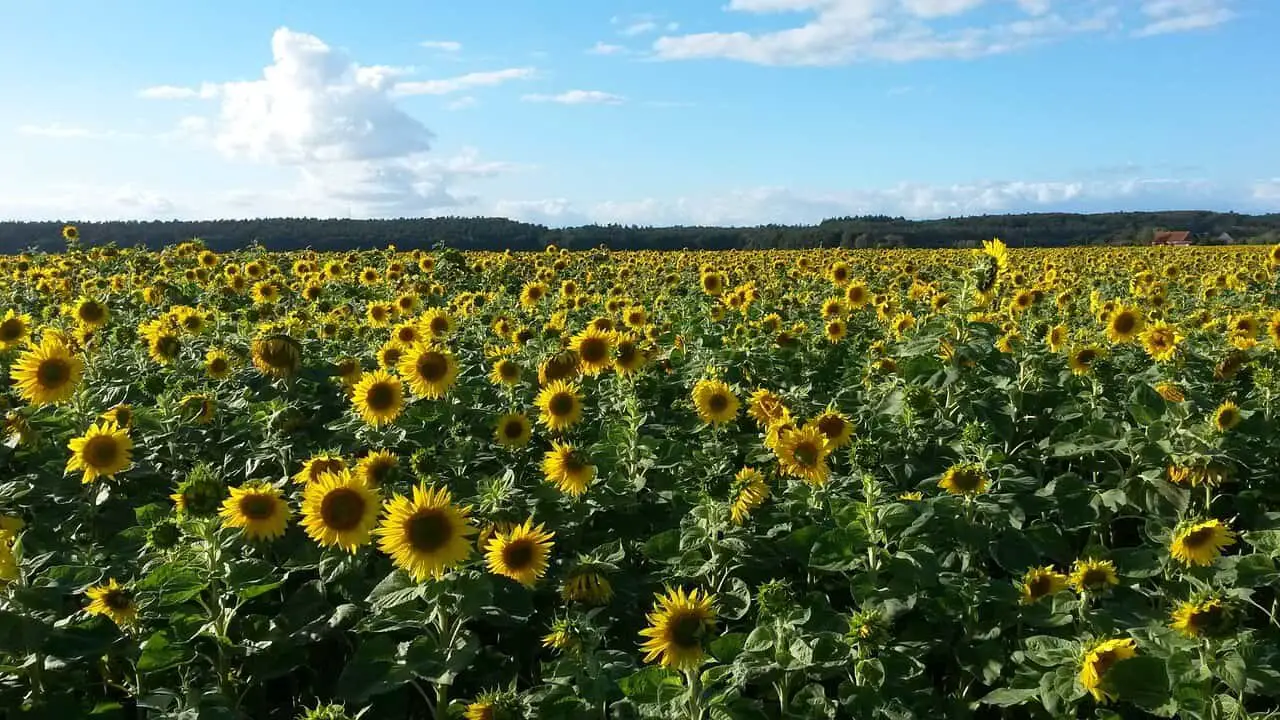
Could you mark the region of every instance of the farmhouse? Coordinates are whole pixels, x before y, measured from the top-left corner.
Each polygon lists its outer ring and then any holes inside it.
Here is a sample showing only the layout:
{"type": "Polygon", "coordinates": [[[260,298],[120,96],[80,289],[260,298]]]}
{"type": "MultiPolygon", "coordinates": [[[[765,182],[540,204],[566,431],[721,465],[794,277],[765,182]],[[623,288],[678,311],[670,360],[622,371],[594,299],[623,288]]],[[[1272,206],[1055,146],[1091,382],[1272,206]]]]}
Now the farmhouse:
{"type": "Polygon", "coordinates": [[[1159,231],[1154,234],[1151,243],[1154,246],[1158,245],[1169,246],[1186,246],[1192,244],[1191,235],[1190,231],[1159,231]]]}

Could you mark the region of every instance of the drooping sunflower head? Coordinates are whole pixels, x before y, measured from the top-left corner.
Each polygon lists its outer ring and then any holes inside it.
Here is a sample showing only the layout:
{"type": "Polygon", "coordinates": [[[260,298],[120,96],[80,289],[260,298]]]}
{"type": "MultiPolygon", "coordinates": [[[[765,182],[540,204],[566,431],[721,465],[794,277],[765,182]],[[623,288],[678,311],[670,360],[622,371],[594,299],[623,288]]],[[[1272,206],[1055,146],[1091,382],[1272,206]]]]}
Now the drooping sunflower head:
{"type": "Polygon", "coordinates": [[[981,466],[973,463],[958,463],[947,469],[937,485],[950,494],[971,496],[985,492],[991,480],[981,466]]]}
{"type": "Polygon", "coordinates": [[[1233,402],[1229,400],[1224,402],[1215,409],[1213,416],[1213,424],[1216,430],[1220,432],[1226,432],[1233,429],[1240,424],[1243,418],[1240,408],[1233,402]]]}
{"type": "Polygon", "coordinates": [[[486,546],[486,563],[490,572],[508,577],[528,587],[533,587],[544,574],[549,564],[550,551],[553,546],[554,533],[546,531],[542,524],[534,526],[531,518],[524,523],[515,526],[508,531],[496,533],[486,546]]]}
{"type": "Polygon", "coordinates": [[[507,413],[499,417],[495,425],[494,439],[499,444],[505,447],[523,447],[530,441],[532,425],[527,416],[521,413],[507,413]]]}
{"type": "Polygon", "coordinates": [[[1235,533],[1219,520],[1212,519],[1193,523],[1184,523],[1175,529],[1170,547],[1170,555],[1186,565],[1206,566],[1212,564],[1225,548],[1235,544],[1236,540],[1235,533]]]}
{"type": "Polygon", "coordinates": [[[578,357],[572,350],[565,350],[541,362],[538,369],[539,384],[543,386],[559,381],[572,381],[580,375],[580,369],[578,357]]]}
{"type": "Polygon", "coordinates": [[[1071,352],[1068,358],[1068,365],[1074,375],[1085,375],[1091,372],[1097,362],[1102,356],[1102,350],[1096,346],[1092,345],[1086,345],[1077,348],[1071,352]]]}
{"type": "Polygon", "coordinates": [[[1118,583],[1116,568],[1113,562],[1109,560],[1084,559],[1075,561],[1070,578],[1071,585],[1079,592],[1100,590],[1118,583]]]}
{"type": "Polygon", "coordinates": [[[438,399],[444,397],[456,381],[459,369],[456,357],[443,346],[420,344],[412,347],[401,359],[399,365],[400,374],[404,377],[415,394],[426,399],[438,399]]]}
{"type": "Polygon", "coordinates": [[[218,514],[224,527],[240,528],[244,536],[251,541],[273,540],[285,534],[292,512],[278,488],[264,482],[251,482],[239,487],[230,488],[229,496],[223,500],[218,514]]]}
{"type": "Polygon", "coordinates": [[[558,432],[566,430],[579,422],[582,418],[582,397],[576,385],[563,381],[557,380],[544,387],[537,396],[536,403],[540,411],[539,421],[551,431],[558,432]]]}
{"type": "Polygon", "coordinates": [[[396,495],[387,503],[382,521],[375,531],[380,549],[391,557],[394,564],[419,582],[430,577],[440,577],[449,569],[463,563],[473,551],[470,538],[477,532],[469,517],[470,508],[454,506],[449,490],[442,488],[431,488],[423,483],[413,489],[412,498],[396,495]]]}
{"type": "Polygon", "coordinates": [[[132,406],[128,404],[120,403],[104,412],[100,417],[102,420],[112,423],[121,428],[127,429],[131,427],[134,419],[134,412],[132,406]]]}
{"type": "Polygon", "coordinates": [[[88,614],[107,617],[118,626],[127,627],[137,622],[138,606],[132,591],[118,583],[114,578],[110,578],[106,583],[89,587],[84,593],[90,601],[85,610],[88,614]]]}
{"type": "Polygon", "coordinates": [[[353,388],[352,401],[355,408],[364,421],[375,428],[393,422],[400,415],[404,408],[404,401],[402,384],[399,378],[383,370],[379,369],[363,375],[353,388]]]}
{"type": "Polygon", "coordinates": [[[1216,636],[1230,629],[1230,609],[1221,597],[1211,596],[1199,601],[1193,600],[1180,603],[1171,614],[1170,627],[1189,637],[1216,636]]]}
{"type": "Polygon", "coordinates": [[[1135,640],[1128,638],[1106,640],[1095,644],[1087,650],[1083,657],[1078,678],[1082,686],[1099,702],[1105,702],[1114,698],[1113,694],[1105,685],[1105,677],[1108,670],[1118,662],[1135,657],[1137,653],[1135,640]]]}
{"type": "Polygon", "coordinates": [[[562,492],[574,497],[578,497],[585,493],[597,473],[595,466],[590,464],[577,448],[570,444],[554,441],[552,447],[544,456],[542,467],[546,481],[554,485],[562,492]]]}
{"type": "Polygon", "coordinates": [[[561,596],[564,601],[598,606],[607,604],[613,598],[613,589],[603,570],[589,563],[580,565],[572,569],[561,588],[561,596]]]}
{"type": "Polygon", "coordinates": [[[721,425],[732,421],[736,416],[740,407],[740,402],[729,386],[724,381],[704,378],[698,381],[692,392],[692,399],[700,419],[704,422],[711,425],[721,425]]]}
{"type": "Polygon", "coordinates": [[[132,464],[131,455],[133,444],[129,436],[128,431],[110,422],[91,425],[85,434],[70,441],[69,446],[72,454],[66,465],[67,473],[82,471],[82,482],[88,484],[102,477],[110,478],[129,468],[132,464]]]}
{"type": "Polygon", "coordinates": [[[357,461],[354,471],[357,476],[370,486],[375,488],[385,486],[394,479],[399,467],[398,457],[392,452],[385,450],[374,450],[357,461]]]}
{"type": "Polygon", "coordinates": [[[326,452],[314,454],[304,462],[302,468],[293,476],[293,480],[298,483],[308,483],[318,481],[322,475],[328,473],[340,473],[348,468],[346,461],[340,456],[334,453],[326,452]]]}
{"type": "Polygon", "coordinates": [[[742,525],[749,516],[751,511],[763,504],[770,494],[770,488],[763,475],[757,470],[748,467],[740,470],[735,476],[730,511],[731,519],[734,524],[742,525]]]}
{"type": "Polygon", "coordinates": [[[370,541],[370,534],[376,524],[381,507],[376,491],[362,476],[346,471],[338,473],[326,473],[314,482],[307,484],[302,496],[302,524],[308,535],[320,545],[339,548],[350,553],[370,541]]]}
{"type": "Polygon", "coordinates": [[[52,333],[46,332],[38,345],[31,346],[17,359],[12,368],[11,375],[17,385],[20,395],[31,404],[37,406],[63,403],[70,399],[81,380],[83,372],[83,361],[73,353],[64,339],[52,333]]]}
{"type": "Polygon", "coordinates": [[[1032,568],[1026,571],[1020,585],[1021,601],[1025,604],[1029,604],[1062,591],[1068,586],[1068,577],[1054,570],[1053,566],[1045,566],[1032,568]]]}
{"type": "Polygon", "coordinates": [[[682,588],[674,589],[667,588],[664,594],[657,595],[653,611],[647,615],[648,626],[639,633],[645,640],[641,647],[647,663],[656,661],[665,668],[695,670],[702,662],[705,656],[704,645],[714,631],[716,622],[715,596],[698,589],[687,592],[682,588]]]}
{"type": "Polygon", "coordinates": [[[289,377],[296,374],[301,365],[302,349],[300,343],[288,335],[278,334],[259,336],[252,342],[251,349],[252,360],[255,367],[264,374],[279,378],[289,377]]]}
{"type": "Polygon", "coordinates": [[[761,388],[754,391],[750,396],[748,402],[748,413],[761,427],[767,427],[790,417],[790,411],[786,408],[783,398],[768,389],[761,388]]]}
{"type": "Polygon", "coordinates": [[[1182,402],[1186,399],[1185,394],[1182,389],[1178,384],[1171,382],[1160,382],[1155,387],[1156,392],[1166,401],[1172,403],[1178,403],[1182,402]]]}

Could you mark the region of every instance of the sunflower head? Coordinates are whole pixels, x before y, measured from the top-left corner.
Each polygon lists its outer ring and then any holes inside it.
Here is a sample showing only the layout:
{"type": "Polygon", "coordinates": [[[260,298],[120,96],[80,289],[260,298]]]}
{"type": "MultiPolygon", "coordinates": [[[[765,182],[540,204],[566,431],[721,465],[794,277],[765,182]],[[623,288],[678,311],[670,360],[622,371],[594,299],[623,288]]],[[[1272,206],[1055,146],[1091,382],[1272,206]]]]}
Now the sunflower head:
{"type": "Polygon", "coordinates": [[[1206,566],[1212,564],[1225,548],[1235,544],[1237,535],[1218,519],[1212,519],[1198,522],[1185,522],[1175,529],[1170,547],[1171,556],[1186,565],[1206,566]]]}
{"type": "Polygon", "coordinates": [[[664,667],[676,669],[696,669],[705,658],[704,645],[714,631],[716,622],[715,596],[698,589],[687,592],[683,589],[667,588],[664,594],[657,594],[654,609],[647,615],[648,626],[639,633],[645,639],[641,648],[644,653],[646,662],[657,662],[664,667]]]}
{"type": "Polygon", "coordinates": [[[170,496],[179,512],[198,517],[206,517],[217,513],[228,491],[222,479],[210,466],[202,463],[193,468],[177,487],[175,493],[170,496]]]}
{"type": "Polygon", "coordinates": [[[469,517],[470,508],[454,506],[449,490],[441,488],[431,488],[422,483],[413,489],[412,497],[397,495],[388,502],[382,522],[375,531],[380,549],[391,557],[393,563],[410,574],[418,582],[430,577],[440,577],[449,569],[465,561],[473,550],[469,538],[477,532],[469,517]]]}
{"type": "Polygon", "coordinates": [[[550,383],[540,391],[536,399],[536,403],[540,411],[539,421],[550,430],[554,432],[564,431],[582,420],[582,397],[576,384],[558,380],[550,383]]]}
{"type": "Polygon", "coordinates": [[[1097,591],[1118,584],[1118,578],[1114,563],[1109,560],[1084,559],[1076,561],[1070,576],[1070,583],[1078,592],[1097,591]]]}
{"type": "Polygon", "coordinates": [[[381,369],[364,374],[352,389],[352,401],[355,409],[364,421],[372,426],[377,427],[393,422],[403,412],[404,404],[402,384],[399,378],[381,369]]]}
{"type": "Polygon", "coordinates": [[[135,597],[131,590],[117,582],[114,578],[110,578],[106,583],[90,587],[84,592],[90,603],[84,609],[89,614],[107,617],[119,626],[124,627],[132,625],[137,621],[138,607],[135,597]]]}
{"type": "Polygon", "coordinates": [[[1226,432],[1233,429],[1239,425],[1243,418],[1241,411],[1238,405],[1231,401],[1225,401],[1215,409],[1213,416],[1213,424],[1215,429],[1220,432],[1226,432]]]}
{"type": "Polygon", "coordinates": [[[981,466],[973,463],[959,463],[952,466],[945,471],[937,486],[951,494],[970,496],[979,494],[985,491],[989,485],[990,479],[981,466]]]}
{"type": "Polygon", "coordinates": [[[301,357],[302,349],[300,343],[288,335],[274,334],[257,337],[250,346],[254,366],[262,373],[277,378],[289,377],[296,374],[301,365],[301,357]]]}
{"type": "Polygon", "coordinates": [[[63,403],[69,400],[80,382],[83,374],[83,361],[73,353],[65,340],[54,333],[46,332],[38,345],[31,346],[15,362],[11,370],[12,379],[16,382],[20,395],[34,406],[63,403]]]}
{"type": "Polygon", "coordinates": [[[1218,636],[1230,631],[1232,622],[1232,612],[1225,600],[1218,596],[1209,596],[1202,599],[1182,602],[1172,611],[1170,626],[1188,637],[1218,636]]]}
{"type": "Polygon", "coordinates": [[[1029,604],[1062,591],[1068,586],[1068,577],[1054,570],[1052,566],[1030,568],[1025,574],[1020,584],[1021,599],[1024,604],[1029,604]]]}
{"type": "Polygon", "coordinates": [[[494,439],[499,444],[505,447],[522,447],[528,443],[531,436],[532,424],[526,416],[520,413],[508,413],[499,417],[495,425],[494,439]]]}
{"type": "Polygon", "coordinates": [[[490,572],[508,577],[528,587],[533,587],[548,569],[550,551],[553,546],[554,533],[546,531],[542,524],[534,526],[531,518],[524,523],[515,526],[508,531],[496,533],[486,546],[486,563],[490,572]]]}
{"type": "Polygon", "coordinates": [[[334,547],[350,552],[369,542],[381,508],[376,490],[360,475],[343,471],[338,473],[325,473],[305,487],[302,500],[302,524],[308,535],[321,546],[334,547]]]}
{"type": "Polygon", "coordinates": [[[241,528],[245,537],[252,541],[272,540],[284,534],[292,513],[279,488],[263,482],[251,482],[239,487],[231,487],[229,495],[220,503],[219,516],[224,527],[241,528]]]}
{"type": "Polygon", "coordinates": [[[110,422],[103,422],[91,426],[82,436],[72,439],[69,444],[71,455],[65,469],[69,473],[81,471],[83,483],[90,483],[101,477],[111,478],[129,468],[132,464],[131,455],[133,444],[127,431],[110,422]]]}
{"type": "Polygon", "coordinates": [[[729,386],[721,380],[707,379],[701,379],[695,386],[692,392],[693,403],[701,420],[706,423],[715,426],[721,425],[732,421],[737,415],[740,406],[740,402],[729,386]]]}

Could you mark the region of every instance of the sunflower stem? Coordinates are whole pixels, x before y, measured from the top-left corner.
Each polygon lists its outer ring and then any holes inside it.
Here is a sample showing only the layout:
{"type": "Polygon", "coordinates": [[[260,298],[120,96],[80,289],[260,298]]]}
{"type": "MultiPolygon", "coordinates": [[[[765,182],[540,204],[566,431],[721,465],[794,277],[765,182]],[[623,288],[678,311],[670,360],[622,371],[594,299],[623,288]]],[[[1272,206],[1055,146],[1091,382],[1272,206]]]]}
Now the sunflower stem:
{"type": "Polygon", "coordinates": [[[700,673],[697,668],[685,669],[686,681],[689,691],[687,700],[688,704],[689,718],[692,720],[701,720],[704,716],[704,711],[702,705],[702,685],[700,673]]]}

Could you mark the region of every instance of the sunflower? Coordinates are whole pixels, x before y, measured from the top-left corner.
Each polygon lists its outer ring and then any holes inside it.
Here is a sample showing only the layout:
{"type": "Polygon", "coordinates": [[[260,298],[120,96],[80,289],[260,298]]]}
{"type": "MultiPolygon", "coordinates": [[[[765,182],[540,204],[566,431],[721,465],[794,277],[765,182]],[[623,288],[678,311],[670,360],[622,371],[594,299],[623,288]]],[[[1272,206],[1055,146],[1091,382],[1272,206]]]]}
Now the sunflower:
{"type": "Polygon", "coordinates": [[[521,525],[517,525],[507,532],[498,532],[488,543],[486,549],[486,563],[490,572],[508,577],[528,587],[533,587],[538,579],[544,575],[549,564],[548,559],[553,543],[554,533],[545,531],[543,524],[534,526],[531,518],[521,525]]]}
{"type": "Polygon", "coordinates": [[[396,472],[399,466],[398,458],[395,454],[386,450],[376,450],[369,453],[357,461],[354,470],[355,475],[371,487],[379,487],[387,484],[396,472]]]}
{"type": "Polygon", "coordinates": [[[229,496],[223,500],[218,514],[224,527],[241,528],[245,537],[252,541],[275,539],[283,535],[291,517],[292,512],[279,489],[263,482],[252,482],[238,487],[231,487],[229,496]]]}
{"type": "Polygon", "coordinates": [[[580,649],[582,645],[582,630],[580,624],[569,619],[558,619],[553,622],[550,633],[542,637],[542,643],[544,647],[570,652],[580,649]]]}
{"type": "Polygon", "coordinates": [[[1219,520],[1213,519],[1205,521],[1184,524],[1175,530],[1170,547],[1171,556],[1186,565],[1206,566],[1212,564],[1224,548],[1236,544],[1235,533],[1219,520]]]}
{"type": "Polygon", "coordinates": [[[353,389],[353,405],[362,418],[370,425],[378,427],[394,421],[403,412],[404,404],[402,383],[399,378],[383,370],[375,370],[362,376],[353,389]]]}
{"type": "Polygon", "coordinates": [[[950,494],[971,496],[982,493],[987,489],[990,479],[981,467],[972,463],[959,463],[952,466],[946,470],[939,482],[938,486],[950,494]]]}
{"type": "Polygon", "coordinates": [[[831,474],[826,459],[832,449],[826,436],[814,426],[807,426],[800,429],[791,429],[779,433],[775,451],[778,458],[780,472],[802,479],[813,485],[824,485],[831,474]]]}
{"type": "Polygon", "coordinates": [[[646,662],[658,661],[663,667],[681,670],[694,670],[702,663],[704,656],[703,641],[714,631],[716,619],[715,596],[697,588],[687,593],[682,589],[672,589],[668,587],[665,593],[656,595],[656,601],[652,612],[647,615],[648,626],[639,633],[647,639],[641,646],[646,662]]]}
{"type": "Polygon", "coordinates": [[[398,369],[416,395],[428,399],[441,399],[455,383],[458,373],[458,361],[446,348],[432,345],[418,344],[404,354],[399,363],[398,369]]]}
{"type": "Polygon", "coordinates": [[[376,491],[360,476],[345,471],[338,473],[326,473],[316,481],[307,484],[302,497],[302,525],[310,537],[322,546],[335,547],[351,552],[370,541],[370,533],[377,523],[380,505],[376,491]]]}
{"type": "Polygon", "coordinates": [[[1088,590],[1097,590],[1118,584],[1118,579],[1114,563],[1109,560],[1084,559],[1075,561],[1070,578],[1070,583],[1079,593],[1088,590]]]}
{"type": "Polygon", "coordinates": [[[46,332],[39,345],[33,345],[21,354],[12,367],[11,376],[16,383],[20,395],[32,405],[60,404],[68,401],[81,381],[83,370],[83,361],[73,354],[65,342],[54,334],[46,332]]]}
{"type": "Polygon", "coordinates": [[[769,390],[761,388],[753,392],[748,399],[748,413],[761,427],[767,427],[790,418],[790,413],[781,397],[769,390]]]}
{"type": "Polygon", "coordinates": [[[114,406],[100,415],[100,419],[116,425],[121,428],[127,429],[131,427],[134,416],[132,405],[122,403],[114,406]]]}
{"type": "Polygon", "coordinates": [[[251,353],[254,366],[264,374],[279,378],[288,377],[297,373],[301,364],[301,345],[294,338],[281,334],[273,334],[255,338],[251,346],[251,353]]]}
{"type": "Polygon", "coordinates": [[[182,348],[182,338],[177,328],[170,321],[159,319],[146,324],[140,328],[141,335],[147,346],[148,354],[155,363],[162,365],[170,365],[180,356],[182,348]]]}
{"type": "Polygon", "coordinates": [[[646,352],[642,347],[639,338],[629,334],[623,333],[617,335],[613,361],[614,368],[618,374],[625,376],[632,375],[642,367],[648,359],[646,352]]]}
{"type": "Polygon", "coordinates": [[[522,368],[518,363],[508,358],[501,358],[492,365],[489,375],[489,381],[495,385],[511,387],[519,383],[522,373],[522,368]]]}
{"type": "Polygon", "coordinates": [[[1145,321],[1140,311],[1134,308],[1119,305],[1116,310],[1108,316],[1106,334],[1109,341],[1114,344],[1120,344],[1127,343],[1135,339],[1144,329],[1145,321]]]}
{"type": "Polygon", "coordinates": [[[827,438],[829,446],[832,451],[847,446],[852,442],[853,426],[848,418],[832,408],[828,409],[808,422],[806,426],[811,425],[815,427],[827,438]]]}
{"type": "Polygon", "coordinates": [[[1213,424],[1216,430],[1220,432],[1226,432],[1235,428],[1242,420],[1242,415],[1239,407],[1234,402],[1227,400],[1217,407],[1213,414],[1213,424]]]}
{"type": "Polygon", "coordinates": [[[576,354],[570,350],[566,350],[544,360],[539,366],[538,372],[539,384],[544,386],[559,380],[569,382],[580,376],[579,362],[576,354]]]}
{"type": "Polygon", "coordinates": [[[505,447],[522,447],[528,443],[531,436],[532,424],[524,414],[518,413],[507,413],[499,417],[495,425],[494,438],[497,443],[505,447]]]}
{"type": "Polygon", "coordinates": [[[32,320],[29,314],[17,314],[10,308],[0,320],[0,349],[9,349],[17,346],[29,336],[32,320]]]}
{"type": "Polygon", "coordinates": [[[1026,571],[1020,585],[1021,599],[1022,604],[1030,604],[1066,589],[1068,582],[1067,576],[1054,570],[1052,566],[1045,566],[1032,568],[1026,571]]]}
{"type": "Polygon", "coordinates": [[[613,596],[613,589],[608,579],[593,569],[580,567],[571,572],[561,589],[561,597],[566,602],[574,602],[589,605],[599,606],[607,604],[613,596]]]}
{"type": "Polygon", "coordinates": [[[89,614],[107,617],[117,625],[122,627],[134,624],[137,619],[138,607],[132,592],[117,582],[114,578],[110,578],[106,583],[89,587],[84,593],[90,602],[84,610],[89,614]]]}
{"type": "Polygon", "coordinates": [[[1085,375],[1092,371],[1095,364],[1102,356],[1102,350],[1098,347],[1094,345],[1086,345],[1077,348],[1071,352],[1068,358],[1068,365],[1073,374],[1078,375],[1085,375]]]}
{"type": "Polygon", "coordinates": [[[1158,362],[1167,362],[1173,359],[1178,345],[1183,339],[1176,328],[1162,321],[1158,321],[1150,326],[1142,333],[1141,337],[1144,348],[1149,356],[1158,362]]]}
{"type": "Polygon", "coordinates": [[[736,417],[741,403],[727,384],[720,380],[702,379],[695,386],[692,392],[692,398],[699,416],[703,422],[712,425],[720,425],[731,421],[736,417]]]}
{"type": "Polygon", "coordinates": [[[540,391],[535,401],[540,411],[539,421],[551,431],[556,432],[566,430],[579,422],[582,418],[582,398],[576,385],[556,379],[540,391]]]}
{"type": "Polygon", "coordinates": [[[77,227],[75,225],[67,224],[62,229],[62,237],[68,241],[76,241],[81,237],[77,227]]]}
{"type": "Polygon", "coordinates": [[[576,354],[581,372],[585,375],[590,376],[598,375],[606,370],[612,365],[614,348],[616,340],[614,331],[602,331],[593,326],[587,328],[570,339],[569,346],[576,354]]]}
{"type": "Polygon", "coordinates": [[[554,485],[562,492],[575,497],[584,494],[596,475],[596,467],[588,463],[579,455],[579,451],[572,445],[553,440],[553,448],[545,453],[542,468],[546,481],[554,485]]]}
{"type": "Polygon", "coordinates": [[[1214,597],[1198,602],[1193,601],[1180,603],[1171,615],[1170,627],[1189,637],[1198,637],[1215,634],[1222,629],[1227,618],[1227,609],[1220,598],[1214,597]]]}
{"type": "Polygon", "coordinates": [[[83,436],[71,439],[68,446],[72,454],[66,465],[66,473],[82,471],[82,483],[92,483],[100,477],[112,478],[132,466],[131,453],[133,445],[127,431],[110,422],[92,424],[83,436]]]}
{"type": "Polygon", "coordinates": [[[1084,654],[1078,677],[1080,684],[1099,702],[1105,702],[1114,696],[1103,687],[1106,672],[1117,662],[1135,657],[1137,653],[1135,641],[1129,638],[1107,640],[1096,643],[1084,654]]]}
{"type": "Polygon", "coordinates": [[[1009,267],[1008,254],[1006,245],[997,238],[989,241],[983,241],[983,248],[978,252],[988,257],[993,261],[998,271],[1004,271],[1009,267]]]}
{"type": "Polygon", "coordinates": [[[1175,383],[1169,382],[1160,382],[1155,387],[1156,392],[1166,401],[1172,403],[1179,403],[1185,400],[1185,394],[1180,386],[1175,383]]]}
{"type": "Polygon", "coordinates": [[[224,379],[230,375],[232,368],[231,360],[227,353],[218,349],[210,349],[206,354],[204,367],[206,373],[210,378],[219,380],[224,379]]]}
{"type": "Polygon", "coordinates": [[[109,318],[109,309],[105,303],[95,298],[89,297],[81,297],[77,302],[72,310],[71,314],[81,325],[91,328],[97,328],[106,324],[109,318]]]}
{"type": "Polygon", "coordinates": [[[477,532],[469,517],[470,508],[454,506],[449,490],[444,488],[429,488],[425,483],[413,488],[412,498],[396,494],[387,504],[381,524],[374,530],[380,549],[389,556],[397,567],[406,571],[416,581],[420,582],[430,577],[440,578],[447,570],[464,562],[472,552],[470,537],[477,532]]]}
{"type": "Polygon", "coordinates": [[[298,483],[308,483],[317,481],[321,475],[328,473],[340,473],[348,468],[346,461],[338,455],[327,452],[323,452],[312,456],[304,462],[303,467],[293,476],[293,480],[298,483]]]}
{"type": "Polygon", "coordinates": [[[456,330],[456,322],[448,311],[442,308],[432,308],[424,313],[419,323],[419,328],[433,340],[444,340],[451,336],[456,330]]]}
{"type": "Polygon", "coordinates": [[[751,511],[763,504],[770,494],[770,489],[763,475],[758,471],[752,468],[743,468],[735,475],[733,498],[730,510],[732,522],[739,525],[744,523],[751,511]]]}
{"type": "Polygon", "coordinates": [[[179,401],[179,412],[184,420],[202,425],[211,423],[217,412],[217,401],[213,396],[203,393],[187,394],[179,401]]]}

